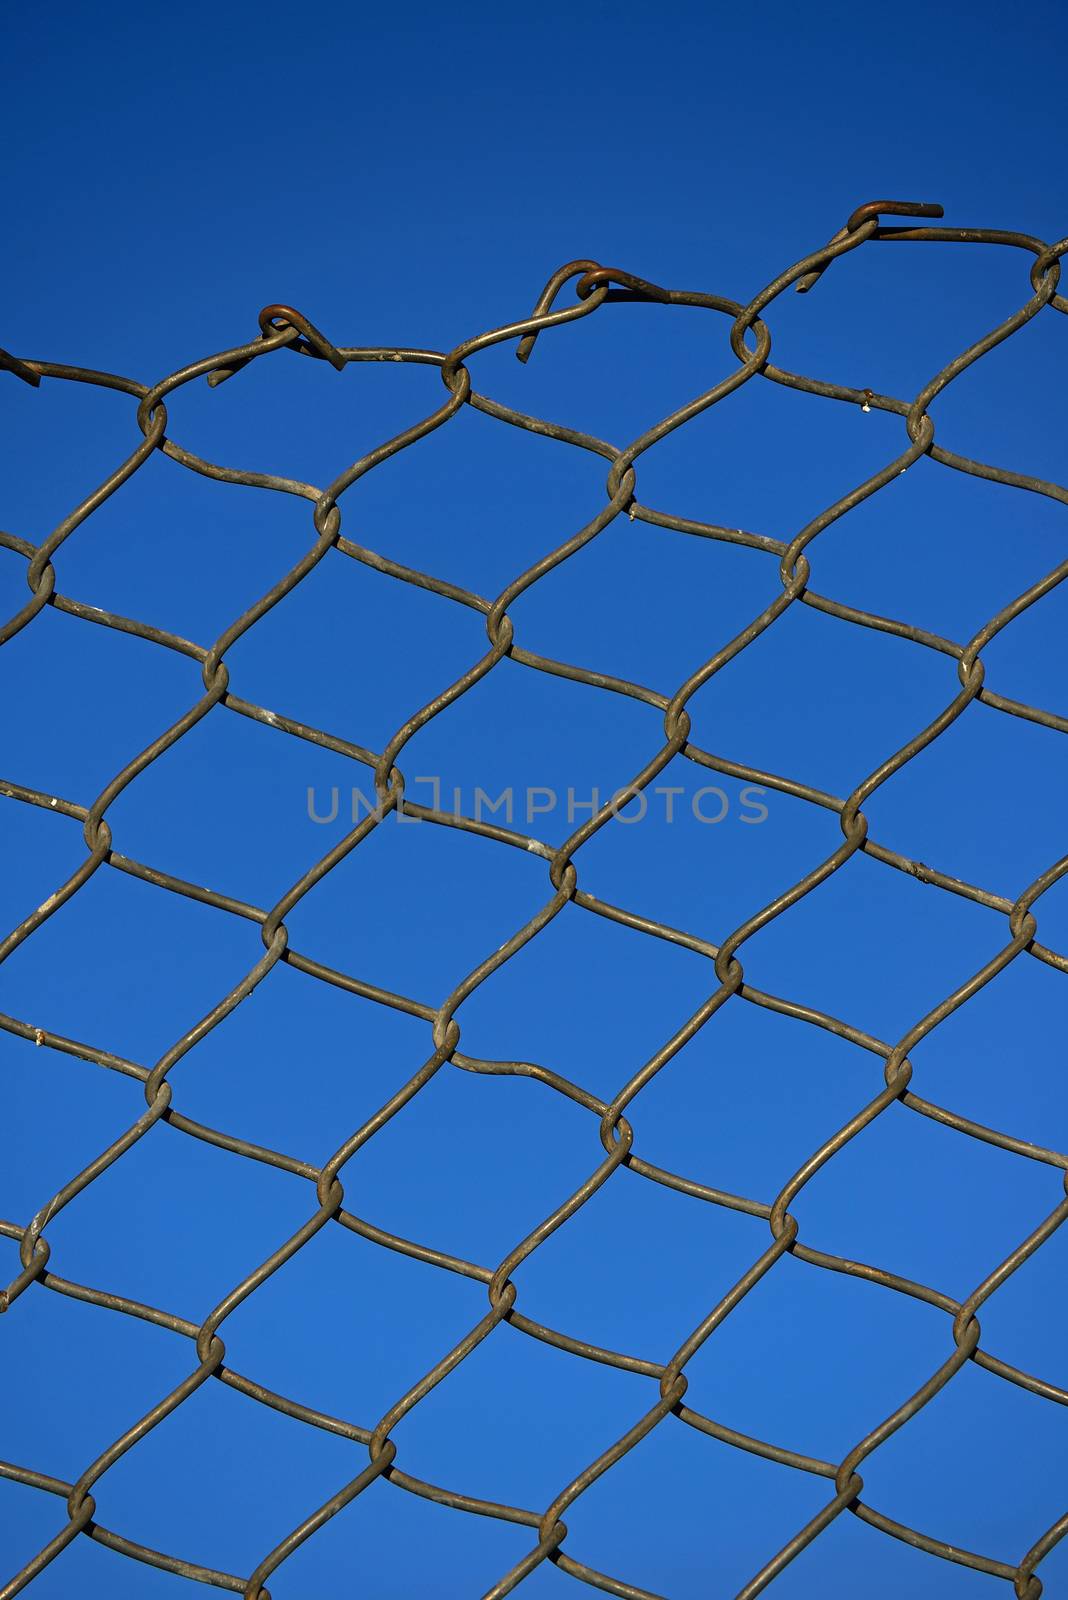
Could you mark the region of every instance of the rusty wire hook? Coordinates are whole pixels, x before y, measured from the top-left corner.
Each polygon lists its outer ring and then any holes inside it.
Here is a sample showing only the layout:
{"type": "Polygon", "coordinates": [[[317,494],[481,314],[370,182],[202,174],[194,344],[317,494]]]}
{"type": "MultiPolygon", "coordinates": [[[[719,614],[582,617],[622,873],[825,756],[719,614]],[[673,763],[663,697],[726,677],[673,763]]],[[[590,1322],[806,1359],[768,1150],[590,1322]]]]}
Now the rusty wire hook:
{"type": "MultiPolygon", "coordinates": [[[[343,370],[346,362],[337,349],[311,321],[293,307],[282,304],[271,304],[262,309],[258,319],[263,341],[277,338],[279,334],[292,330],[293,337],[288,341],[288,347],[297,353],[327,360],[337,370],[343,370]]],[[[247,365],[251,356],[216,369],[209,374],[207,382],[213,389],[247,365]]]]}
{"type": "MultiPolygon", "coordinates": [[[[939,203],[884,200],[878,200],[863,204],[855,209],[844,226],[835,233],[828,244],[835,245],[869,221],[878,221],[880,215],[940,218],[944,216],[944,209],[939,203]]],[[[808,293],[826,270],[828,262],[800,278],[796,286],[796,293],[808,293]]]]}

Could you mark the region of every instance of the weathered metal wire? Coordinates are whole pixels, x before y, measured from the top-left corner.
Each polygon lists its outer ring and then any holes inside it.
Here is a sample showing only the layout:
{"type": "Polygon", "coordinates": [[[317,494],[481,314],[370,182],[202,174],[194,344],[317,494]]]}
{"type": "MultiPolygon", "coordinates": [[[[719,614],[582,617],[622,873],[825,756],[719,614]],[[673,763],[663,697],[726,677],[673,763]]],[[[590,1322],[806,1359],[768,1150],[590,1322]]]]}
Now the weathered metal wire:
{"type": "Polygon", "coordinates": [[[452,351],[338,347],[292,307],[266,307],[257,338],[191,363],[150,388],[123,376],[0,353],[0,366],[35,388],[45,379],[113,389],[136,400],[140,442],[40,545],[0,532],[0,545],[25,559],[30,599],[0,630],[4,643],[49,606],[91,623],[139,637],[199,663],[204,691],[88,804],[4,781],[0,794],[81,823],[87,855],[72,875],[0,943],[1,962],[106,867],[258,925],[263,952],[239,981],[151,1067],[5,1014],[0,1023],[10,1034],[141,1081],[146,1106],[121,1136],[44,1203],[26,1226],[3,1220],[0,1233],[18,1243],[21,1268],[0,1299],[6,1312],[29,1290],[44,1289],[156,1325],[193,1342],[190,1373],[70,1483],[18,1464],[0,1463],[1,1474],[66,1501],[66,1517],[51,1541],[0,1589],[0,1600],[19,1594],[81,1534],[137,1561],[256,1600],[268,1600],[267,1581],[290,1554],[377,1478],[444,1506],[529,1527],[531,1549],[483,1598],[505,1597],[544,1560],[598,1590],[633,1600],[658,1600],[646,1590],[590,1567],[572,1552],[563,1516],[579,1496],[652,1430],[678,1421],[723,1442],[831,1483],[827,1503],[739,1592],[739,1600],[759,1594],[799,1552],[845,1511],[926,1553],[1009,1581],[1018,1600],[1038,1600],[1037,1566],[1068,1530],[1064,1516],[1015,1561],[966,1550],[890,1518],[863,1499],[862,1462],[927,1404],[968,1361],[1049,1401],[1068,1404],[1068,1389],[1007,1363],[982,1345],[978,1309],[1068,1216],[1067,1198],[962,1301],[878,1267],[833,1255],[802,1239],[792,1206],[811,1177],[895,1101],[956,1131],[1068,1174],[1068,1155],[982,1125],[913,1092],[909,1051],[1022,955],[1066,973],[1068,957],[1037,940],[1036,903],[1068,869],[1067,855],[1010,898],[906,857],[871,838],[863,806],[882,784],[941,736],[975,702],[1064,734],[1068,718],[987,689],[981,652],[994,637],[1068,576],[1067,560],[1007,604],[964,643],[837,601],[810,588],[809,548],[820,534],[925,456],[955,470],[1068,504],[1066,487],[961,456],[936,441],[930,405],[955,378],[1038,315],[1068,308],[1057,286],[1068,239],[1051,246],[1020,232],[883,224],[880,217],[940,218],[940,206],[881,200],[858,208],[830,242],[790,267],[745,305],[715,295],[669,290],[588,260],[569,263],[552,276],[530,316],[470,339],[452,351]],[[944,1363],[837,1463],[735,1431],[686,1405],[686,1363],[785,1253],[821,1269],[853,1276],[936,1307],[950,1317],[951,1347],[944,1363]],[[345,1207],[345,1165],[448,1064],[472,1073],[529,1076],[594,1114],[604,1155],[586,1180],[496,1266],[471,1262],[389,1232],[345,1207]],[[201,720],[221,707],[348,758],[372,772],[378,804],[270,907],[260,907],[187,881],[115,850],[107,814],[116,797],[201,720]],[[225,1319],[322,1229],[334,1223],[388,1249],[485,1284],[489,1310],[372,1426],[323,1413],[223,1364],[225,1319]],[[710,752],[690,741],[689,699],[797,603],[842,622],[892,634],[956,660],[959,686],[941,712],[843,798],[710,752]],[[159,1123],[244,1159],[264,1163],[313,1186],[307,1221],[198,1323],[51,1271],[47,1224],[159,1123]],[[830,1032],[883,1061],[883,1087],[824,1141],[770,1202],[717,1189],[639,1156],[627,1112],[640,1092],[720,1009],[736,998],[830,1032]],[[430,1025],[432,1051],[412,1078],[318,1167],[188,1117],[172,1103],[171,1070],[281,963],[430,1025]],[[447,423],[464,407],[600,456],[609,464],[604,503],[585,525],[490,599],[368,549],[342,534],[341,497],[360,477],[447,423]],[[369,1463],[243,1576],[139,1545],[98,1522],[95,1491],[113,1464],[212,1378],[292,1418],[365,1446],[369,1463]],[[542,857],[551,891],[541,908],[439,1004],[385,989],[291,947],[286,921],[295,906],[402,804],[413,815],[542,857]],[[231,693],[225,654],[322,561],[342,555],[483,614],[489,647],[465,672],[401,725],[380,752],[272,711],[231,693]],[[640,772],[557,847],[512,828],[406,801],[400,760],[410,740],[508,657],[524,666],[638,700],[660,714],[663,729],[640,772]],[[66,541],[157,452],[210,479],[302,497],[311,502],[314,540],[299,560],[207,647],[59,593],[54,561],[66,541]],[[768,606],[669,693],[539,655],[516,643],[509,609],[519,596],[598,535],[621,513],[658,527],[739,545],[777,558],[780,589],[768,606]],[[600,1347],[538,1322],[517,1307],[516,1269],[623,1167],[639,1177],[766,1222],[772,1241],[664,1363],[600,1347]],[[717,982],[706,1000],[609,1101],[533,1063],[483,1060],[460,1052],[462,1003],[569,905],[708,957],[717,982]],[[678,756],[837,813],[843,843],[715,944],[580,889],[576,859],[582,847],[678,756]],[[859,853],[1007,918],[1000,943],[979,971],[892,1043],[838,1018],[750,984],[738,956],[749,937],[799,902],[859,853]],[[870,243],[984,243],[1029,251],[1031,296],[1001,324],[946,365],[910,401],[800,375],[773,365],[765,311],[790,286],[805,293],[838,258],[870,243]],[[566,1352],[653,1381],[619,1438],[541,1510],[491,1503],[405,1471],[393,1436],[406,1415],[502,1323],[566,1352]],[[670,514],[638,502],[636,462],[652,445],[757,377],[806,394],[893,413],[905,420],[906,448],[786,541],[670,514]],[[207,462],[170,437],[167,400],[198,376],[216,387],[253,362],[284,350],[333,365],[390,360],[438,366],[447,396],[438,408],[345,469],[326,488],[207,462]],[[737,369],[623,448],[501,404],[473,389],[468,362],[482,350],[513,339],[524,362],[540,336],[596,312],[609,301],[691,306],[726,315],[737,369]],[[556,304],[575,279],[575,303],[556,304]]]}

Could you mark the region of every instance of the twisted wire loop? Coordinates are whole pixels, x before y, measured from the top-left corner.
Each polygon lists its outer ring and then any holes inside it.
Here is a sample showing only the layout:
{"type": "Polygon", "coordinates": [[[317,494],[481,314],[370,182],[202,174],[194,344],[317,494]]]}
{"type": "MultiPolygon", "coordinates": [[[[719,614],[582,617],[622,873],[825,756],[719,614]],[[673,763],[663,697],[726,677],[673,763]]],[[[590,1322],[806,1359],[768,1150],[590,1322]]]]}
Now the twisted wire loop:
{"type": "Polygon", "coordinates": [[[658,1600],[651,1592],[585,1564],[572,1549],[563,1517],[580,1496],[654,1429],[678,1422],[736,1448],[828,1481],[828,1501],[739,1591],[739,1600],[757,1595],[843,1512],[928,1554],[1008,1581],[1019,1600],[1036,1600],[1043,1587],[1036,1568],[1068,1530],[1068,1514],[1037,1535],[1027,1553],[999,1560],[899,1522],[863,1499],[862,1463],[934,1398],[968,1361],[1050,1402],[1068,1404],[1068,1389],[1010,1364],[981,1343],[980,1308],[1068,1217],[1066,1197],[963,1301],[875,1266],[833,1255],[802,1236],[801,1194],[812,1176],[895,1102],[956,1132],[1057,1170],[1068,1184],[1068,1155],[978,1123],[915,1092],[910,1051],[1020,956],[1068,972],[1068,957],[1038,940],[1037,902],[1068,870],[1067,855],[1011,898],[909,858],[870,837],[864,803],[976,703],[1065,734],[1068,716],[1005,697],[985,685],[983,647],[1068,576],[1068,559],[1008,602],[969,640],[958,642],[839,601],[812,589],[809,550],[818,536],[925,456],[957,471],[1068,504],[1068,488],[959,454],[937,440],[931,405],[956,377],[1039,315],[1068,310],[1057,285],[1068,239],[1052,245],[1018,232],[934,227],[940,206],[882,200],[859,207],[833,239],[784,271],[746,304],[710,294],[666,289],[588,259],[568,263],[551,276],[531,315],[467,340],[451,351],[340,347],[291,306],[265,307],[256,338],[193,362],[150,387],[120,375],[0,353],[0,366],[30,386],[53,380],[113,389],[135,400],[138,437],[126,458],[39,545],[0,531],[0,545],[24,559],[30,598],[0,629],[0,643],[27,627],[46,605],[96,625],[135,636],[199,663],[203,691],[88,803],[2,781],[0,794],[81,823],[87,854],[72,874],[0,943],[2,962],[106,867],[259,926],[262,952],[236,984],[150,1067],[3,1013],[0,1023],[12,1035],[140,1081],[145,1107],[106,1149],[44,1202],[26,1225],[0,1220],[0,1233],[17,1243],[20,1268],[0,1298],[0,1310],[13,1310],[24,1293],[44,1289],[165,1329],[193,1343],[189,1373],[69,1483],[18,1463],[0,1463],[0,1474],[66,1501],[66,1518],[46,1546],[0,1589],[0,1600],[19,1594],[81,1534],[133,1560],[256,1600],[269,1600],[268,1580],[292,1552],[378,1479],[440,1505],[529,1527],[531,1548],[483,1597],[501,1600],[545,1560],[594,1589],[633,1600],[658,1600]],[[818,1268],[851,1276],[941,1309],[950,1318],[946,1360],[837,1463],[739,1432],[686,1405],[686,1364],[785,1253],[818,1268]],[[594,1115],[602,1154],[583,1182],[496,1265],[472,1262],[387,1231],[345,1206],[344,1170],[362,1148],[446,1066],[479,1074],[530,1077],[594,1115]],[[117,796],[204,718],[220,707],[352,760],[373,773],[377,805],[270,907],[257,906],[177,877],[116,850],[107,814],[117,796]],[[706,750],[690,741],[689,699],[797,603],[838,621],[891,634],[956,660],[957,686],[938,715],[842,798],[706,750]],[[489,1309],[378,1421],[355,1423],[270,1390],[226,1361],[225,1319],[325,1227],[336,1224],[382,1247],[485,1285],[489,1309]],[[243,1159],[265,1164],[310,1184],[307,1220],[199,1322],[62,1276],[52,1270],[47,1224],[160,1123],[243,1159]],[[426,1021],[431,1053],[408,1081],[318,1167],[187,1117],[173,1101],[172,1071],[282,962],[341,990],[426,1021]],[[767,1201],[734,1194],[661,1166],[637,1151],[629,1110],[642,1090],[727,1003],[744,1001],[834,1034],[882,1061],[882,1084],[767,1201]],[[365,474],[446,424],[464,407],[601,457],[608,463],[604,500],[585,524],[489,598],[358,544],[342,532],[342,496],[365,474]],[[293,908],[396,810],[538,856],[548,866],[545,903],[438,1004],[382,988],[292,947],[286,921],[293,908]],[[343,556],[483,614],[488,644],[477,660],[402,724],[379,752],[260,706],[232,692],[225,654],[319,564],[343,556]],[[300,1422],[350,1440],[367,1452],[367,1464],[242,1576],[144,1546],[96,1520],[108,1469],[210,1379],[300,1422]],[[405,800],[401,759],[411,739],[508,658],[530,669],[633,698],[662,719],[645,765],[557,846],[514,829],[405,800]],[[301,497],[311,502],[312,539],[303,555],[207,646],[59,592],[55,560],[65,542],[157,452],[208,479],[301,497]],[[668,693],[541,655],[517,642],[509,609],[523,593],[599,535],[621,513],[653,526],[739,545],[777,558],[778,590],[759,614],[668,693]],[[608,1101],[539,1064],[474,1058],[459,1050],[463,1002],[570,905],[707,957],[714,986],[706,999],[608,1101]],[[620,1170],[765,1223],[772,1239],[665,1362],[603,1348],[537,1321],[518,1305],[518,1268],[620,1170]],[[755,782],[837,814],[843,842],[716,943],[602,899],[579,882],[579,851],[679,756],[718,773],[755,782]],[[842,1019],[752,985],[740,958],[747,941],[861,854],[1000,915],[985,964],[895,1042],[883,1041],[842,1019]],[[540,1510],[487,1501],[413,1475],[402,1451],[402,1420],[501,1324],[566,1352],[653,1381],[622,1434],[540,1510]],[[905,400],[778,368],[764,314],[788,287],[803,292],[862,244],[979,243],[1031,253],[1030,297],[905,400]],[[786,541],[666,513],[638,501],[636,462],[650,448],[757,377],[818,397],[894,413],[905,423],[901,450],[786,541]],[[437,366],[446,392],[439,407],[341,471],[326,488],[208,462],[170,436],[168,401],[196,377],[216,387],[281,349],[334,367],[389,360],[437,366]],[[726,316],[735,369],[621,449],[567,426],[520,412],[474,390],[468,363],[483,350],[511,340],[525,362],[538,341],[612,301],[691,306],[726,316]]]}

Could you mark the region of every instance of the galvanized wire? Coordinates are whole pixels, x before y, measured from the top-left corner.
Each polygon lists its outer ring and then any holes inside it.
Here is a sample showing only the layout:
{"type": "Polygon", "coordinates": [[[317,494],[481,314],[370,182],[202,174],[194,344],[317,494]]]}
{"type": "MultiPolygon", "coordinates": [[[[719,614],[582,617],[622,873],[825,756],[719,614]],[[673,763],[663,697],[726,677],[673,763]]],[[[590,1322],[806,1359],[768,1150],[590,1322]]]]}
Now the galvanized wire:
{"type": "Polygon", "coordinates": [[[447,354],[424,350],[338,347],[293,307],[267,306],[256,338],[192,363],[152,386],[109,373],[0,353],[0,365],[30,386],[57,380],[113,389],[134,399],[140,437],[124,461],[39,544],[0,532],[0,545],[24,558],[31,598],[0,630],[4,643],[49,605],[87,622],[136,636],[199,663],[204,691],[88,804],[4,781],[2,795],[81,823],[87,854],[75,872],[0,944],[0,962],[66,905],[101,868],[110,868],[258,925],[263,952],[240,981],[151,1067],[5,1014],[0,1022],[13,1035],[141,1081],[146,1107],[120,1136],[43,1204],[27,1225],[3,1220],[0,1233],[18,1243],[21,1268],[0,1299],[6,1312],[28,1291],[49,1290],[169,1330],[195,1347],[188,1375],[69,1483],[22,1464],[0,1463],[0,1474],[66,1501],[66,1515],[52,1540],[0,1589],[0,1600],[19,1594],[81,1534],[137,1561],[256,1600],[268,1600],[267,1581],[289,1555],[376,1479],[454,1509],[529,1527],[530,1549],[483,1597],[500,1600],[545,1560],[597,1590],[634,1600],[658,1600],[651,1592],[588,1566],[572,1548],[563,1517],[579,1496],[654,1429],[682,1425],[829,1483],[827,1503],[738,1593],[750,1600],[844,1511],[928,1554],[1007,1580],[1019,1600],[1036,1600],[1043,1587],[1035,1569],[1068,1530],[1068,1514],[1041,1531],[1023,1555],[986,1556],[894,1520],[863,1498],[862,1462],[930,1402],[968,1361],[1051,1402],[1068,1403],[1068,1389],[1013,1366],[982,1345],[978,1309],[1068,1217],[1066,1198],[962,1301],[878,1267],[829,1254],[801,1238],[793,1205],[813,1174],[895,1102],[966,1136],[1068,1174],[1068,1156],[974,1121],[913,1092],[909,1051],[1022,955],[1066,973],[1068,957],[1037,940],[1036,902],[1068,869],[1065,855],[1011,899],[906,857],[871,838],[863,805],[976,703],[1064,734],[1068,717],[1006,697],[985,686],[983,647],[1068,576],[1068,560],[1015,597],[964,643],[845,604],[812,589],[809,549],[821,533],[926,456],[951,469],[1068,504],[1066,487],[965,457],[936,442],[931,405],[955,378],[1039,315],[1068,310],[1057,284],[1068,239],[1051,246],[1022,233],[912,223],[884,227],[879,217],[940,218],[941,207],[885,200],[861,206],[830,242],[784,271],[746,305],[713,294],[667,290],[594,261],[569,262],[551,277],[531,315],[468,340],[447,354]],[[839,1461],[822,1460],[733,1430],[686,1405],[686,1363],[785,1253],[821,1269],[851,1275],[941,1309],[950,1318],[946,1360],[839,1461]],[[495,1266],[471,1262],[388,1232],[345,1207],[345,1165],[447,1065],[475,1073],[529,1076],[594,1114],[604,1154],[584,1182],[495,1266]],[[114,849],[108,808],[139,775],[218,707],[346,757],[372,771],[378,804],[270,907],[256,906],[164,872],[114,849]],[[717,755],[690,742],[689,699],[797,603],[844,623],[892,634],[956,660],[957,687],[942,712],[842,798],[717,755]],[[489,1310],[379,1419],[361,1423],[321,1412],[224,1364],[225,1319],[319,1232],[335,1224],[387,1249],[485,1284],[489,1310]],[[47,1224],[159,1125],[292,1175],[314,1188],[307,1221],[198,1322],[52,1272],[47,1224]],[[191,1119],[172,1104],[171,1071],[281,963],[430,1025],[432,1051],[413,1077],[318,1167],[191,1119]],[[724,1192],[637,1155],[628,1111],[640,1092],[727,1002],[745,1001],[837,1035],[882,1062],[882,1087],[820,1145],[770,1201],[724,1192]],[[520,574],[494,600],[399,563],[342,535],[341,497],[359,478],[447,423],[464,407],[601,456],[609,465],[604,503],[581,529],[520,574]],[[412,815],[538,855],[547,862],[549,894],[541,909],[459,983],[441,1005],[382,988],[291,947],[285,918],[316,885],[401,806],[412,815]],[[225,654],[322,561],[347,557],[483,614],[489,647],[465,672],[401,725],[380,752],[233,695],[225,654]],[[211,1379],[283,1414],[366,1447],[367,1465],[243,1575],[141,1545],[97,1520],[97,1495],[111,1466],[211,1379]],[[660,714],[647,763],[558,847],[502,825],[405,801],[401,758],[410,740],[508,657],[530,668],[635,699],[660,714]],[[63,544],[157,452],[209,479],[307,498],[315,537],[301,558],[207,647],[59,592],[55,561],[63,544]],[[780,588],[766,608],[669,693],[536,654],[515,642],[509,607],[522,594],[623,515],[669,530],[736,544],[776,558],[780,588]],[[460,1051],[462,1003],[570,905],[708,957],[717,981],[705,1002],[608,1101],[540,1065],[473,1058],[460,1051]],[[534,1320],[517,1306],[516,1269],[620,1170],[765,1222],[771,1242],[665,1362],[602,1348],[534,1320]],[[600,899],[578,883],[579,850],[678,756],[720,773],[758,783],[838,814],[843,843],[717,943],[600,899]],[[982,967],[895,1042],[881,1040],[830,1014],[751,985],[739,959],[744,943],[860,854],[1005,917],[998,947],[982,967]],[[800,375],[774,365],[764,312],[791,286],[806,293],[829,266],[864,244],[997,244],[1031,254],[1030,297],[997,327],[958,355],[909,401],[800,375]],[[566,1353],[647,1379],[617,1440],[542,1509],[492,1503],[406,1471],[400,1424],[413,1408],[503,1322],[566,1353]],[[896,414],[904,420],[904,449],[786,541],[670,514],[638,502],[636,461],[657,442],[758,377],[806,394],[896,414]],[[252,362],[285,351],[328,363],[399,361],[438,366],[447,396],[438,408],[345,469],[326,488],[207,462],[169,436],[167,400],[199,376],[215,387],[252,362]],[[622,449],[581,432],[519,412],[474,390],[468,364],[479,351],[513,339],[524,362],[540,336],[628,300],[697,307],[726,316],[736,370],[622,449]],[[557,304],[570,283],[576,298],[557,304]]]}

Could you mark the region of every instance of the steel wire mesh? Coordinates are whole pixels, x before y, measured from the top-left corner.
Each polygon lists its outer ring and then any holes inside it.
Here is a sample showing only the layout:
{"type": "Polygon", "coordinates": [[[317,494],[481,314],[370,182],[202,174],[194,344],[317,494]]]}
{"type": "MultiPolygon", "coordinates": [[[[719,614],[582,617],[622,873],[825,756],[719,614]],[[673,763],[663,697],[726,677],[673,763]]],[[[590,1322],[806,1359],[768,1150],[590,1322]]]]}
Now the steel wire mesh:
{"type": "Polygon", "coordinates": [[[66,1520],[48,1544],[0,1589],[2,1600],[21,1592],[82,1533],[122,1555],[203,1584],[266,1600],[268,1579],[292,1552],[377,1479],[441,1505],[530,1528],[530,1551],[486,1593],[485,1600],[506,1596],[545,1560],[594,1589],[635,1600],[658,1600],[650,1591],[588,1566],[570,1549],[564,1515],[577,1498],[655,1428],[682,1425],[829,1483],[826,1504],[738,1593],[754,1597],[844,1511],[928,1554],[1007,1580],[1020,1600],[1038,1600],[1038,1565],[1068,1530],[1068,1513],[1043,1532],[1019,1559],[994,1559],[896,1521],[863,1499],[860,1465],[970,1362],[1042,1398],[1065,1405],[1068,1390],[1007,1363],[980,1343],[979,1308],[1068,1216],[1066,1199],[961,1301],[871,1264],[846,1260],[803,1241],[791,1207],[813,1174],[895,1102],[960,1134],[1068,1173],[1068,1156],[973,1121],[912,1091],[909,1051],[1022,955],[1068,973],[1068,957],[1037,940],[1036,902],[1068,869],[1066,855],[1010,899],[902,855],[870,837],[863,806],[876,790],[947,731],[974,702],[1064,734],[1068,717],[1000,695],[984,685],[983,647],[1068,576],[1067,560],[1008,603],[964,644],[840,602],[811,589],[808,548],[821,533],[926,456],[951,469],[1068,504],[1065,487],[964,457],[937,443],[929,407],[956,377],[1042,313],[1068,311],[1056,288],[1067,239],[1051,246],[1020,232],[936,227],[941,207],[885,200],[861,206],[830,242],[781,273],[746,305],[712,294],[667,290],[591,260],[571,262],[552,275],[531,315],[468,340],[447,354],[424,350],[338,347],[294,308],[267,306],[256,339],[193,362],[152,386],[109,373],[0,353],[0,366],[32,387],[46,380],[111,388],[134,399],[141,439],[123,462],[39,544],[0,532],[0,545],[25,558],[31,598],[0,631],[4,643],[50,605],[78,619],[137,637],[199,663],[204,692],[89,804],[4,781],[0,793],[82,824],[87,853],[75,872],[0,944],[0,962],[64,907],[103,866],[258,925],[264,953],[233,988],[151,1067],[5,1014],[0,1019],[8,1033],[139,1080],[147,1106],[121,1135],[43,1204],[28,1224],[0,1221],[2,1235],[18,1244],[21,1267],[0,1300],[6,1312],[29,1290],[45,1289],[159,1326],[194,1344],[191,1372],[70,1483],[23,1465],[0,1462],[0,1474],[66,1501],[66,1520]],[[821,1460],[733,1430],[686,1405],[686,1363],[785,1253],[822,1270],[851,1275],[943,1310],[952,1321],[946,1360],[840,1461],[821,1460]],[[469,1072],[529,1076],[596,1116],[603,1157],[587,1179],[495,1266],[480,1265],[385,1231],[347,1209],[341,1172],[354,1155],[447,1064],[469,1072]],[[182,879],[114,850],[107,811],[123,790],[218,706],[334,752],[373,772],[377,805],[272,905],[262,908],[182,879]],[[372,1425],[325,1414],[226,1365],[221,1329],[228,1315],[330,1223],[382,1247],[486,1285],[489,1308],[472,1329],[372,1425]],[[937,716],[842,799],[789,778],[731,761],[691,743],[687,701],[797,603],[834,620],[891,634],[954,659],[960,687],[937,716]],[[267,1164],[313,1185],[316,1202],[306,1222],[199,1322],[61,1277],[51,1270],[47,1224],[159,1123],[246,1160],[267,1164]],[[172,1104],[171,1070],[281,963],[430,1025],[433,1048],[420,1070],[318,1168],[187,1117],[172,1104]],[[835,1034],[882,1062],[883,1087],[820,1145],[770,1202],[719,1190],[638,1156],[627,1111],[639,1093],[727,1002],[738,999],[835,1034]],[[445,424],[464,407],[603,457],[609,466],[605,503],[588,523],[517,577],[493,600],[367,549],[342,534],[341,496],[358,478],[445,424]],[[438,1005],[377,986],[292,948],[285,919],[303,898],[396,810],[541,856],[552,891],[542,907],[438,1005]],[[146,1547],[97,1521],[96,1490],[112,1465],[211,1378],[298,1421],[357,1443],[369,1453],[365,1467],[242,1576],[146,1547]],[[233,695],[225,653],[325,559],[349,558],[483,614],[489,647],[469,669],[402,724],[380,752],[233,695]],[[557,847],[496,823],[406,801],[400,759],[408,742],[505,659],[640,702],[662,716],[662,733],[643,768],[557,847]],[[63,544],[157,452],[209,479],[303,497],[311,503],[314,540],[300,559],[207,647],[60,593],[54,561],[63,544]],[[670,694],[533,653],[515,642],[508,608],[521,595],[623,515],[664,528],[743,546],[776,558],[782,592],[670,694]],[[717,984],[702,1005],[608,1101],[533,1063],[484,1060],[461,1053],[459,1012],[469,996],[570,905],[709,958],[717,984]],[[519,1309],[513,1273],[619,1170],[764,1222],[771,1240],[736,1284],[662,1362],[605,1349],[535,1321],[519,1309]],[[842,844],[716,944],[601,899],[578,884],[577,853],[676,758],[793,796],[839,816],[842,844]],[[739,954],[748,938],[815,890],[858,853],[1007,918],[1003,944],[980,969],[892,1044],[800,1002],[748,983],[739,954]],[[805,293],[836,259],[870,243],[985,243],[1031,253],[1029,300],[948,364],[910,401],[803,376],[773,365],[765,311],[790,286],[805,293]],[[574,1356],[632,1373],[653,1385],[619,1437],[542,1510],[491,1502],[410,1474],[392,1436],[406,1415],[501,1323],[574,1356]],[[785,541],[658,511],[637,501],[636,461],[648,449],[758,376],[803,394],[897,414],[905,422],[905,449],[785,541]],[[415,362],[439,367],[447,397],[437,409],[346,468],[324,489],[276,476],[233,469],[201,459],[168,435],[167,399],[200,376],[216,387],[252,362],[284,350],[340,368],[351,362],[415,362]],[[736,370],[621,450],[587,434],[524,414],[473,390],[468,359],[510,339],[525,362],[536,341],[614,301],[700,307],[726,317],[736,370]],[[883,214],[919,220],[887,227],[883,214]],[[572,282],[575,302],[557,305],[572,282]]]}

